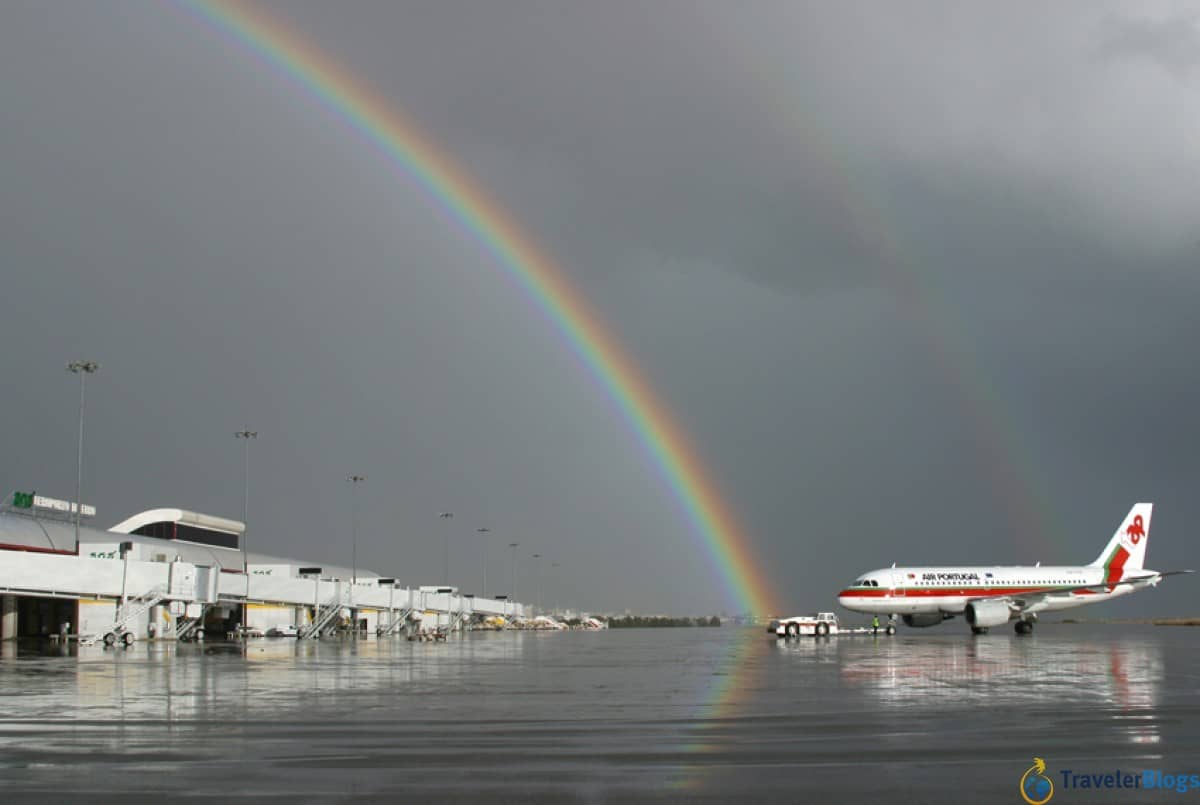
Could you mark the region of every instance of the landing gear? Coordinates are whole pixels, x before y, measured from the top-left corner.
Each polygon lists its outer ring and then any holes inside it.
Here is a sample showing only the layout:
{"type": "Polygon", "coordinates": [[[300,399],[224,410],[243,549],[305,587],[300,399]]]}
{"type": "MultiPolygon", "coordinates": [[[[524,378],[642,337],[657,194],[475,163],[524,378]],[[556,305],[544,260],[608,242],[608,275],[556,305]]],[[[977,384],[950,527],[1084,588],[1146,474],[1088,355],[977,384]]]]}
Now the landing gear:
{"type": "Polygon", "coordinates": [[[1033,633],[1034,625],[1032,621],[1024,620],[1019,620],[1014,624],[1014,628],[1017,635],[1029,635],[1033,633]]]}
{"type": "Polygon", "coordinates": [[[893,623],[889,622],[886,628],[886,634],[890,636],[896,634],[896,628],[893,623]]]}
{"type": "Polygon", "coordinates": [[[971,626],[972,634],[977,635],[984,635],[988,633],[988,627],[971,626]]]}

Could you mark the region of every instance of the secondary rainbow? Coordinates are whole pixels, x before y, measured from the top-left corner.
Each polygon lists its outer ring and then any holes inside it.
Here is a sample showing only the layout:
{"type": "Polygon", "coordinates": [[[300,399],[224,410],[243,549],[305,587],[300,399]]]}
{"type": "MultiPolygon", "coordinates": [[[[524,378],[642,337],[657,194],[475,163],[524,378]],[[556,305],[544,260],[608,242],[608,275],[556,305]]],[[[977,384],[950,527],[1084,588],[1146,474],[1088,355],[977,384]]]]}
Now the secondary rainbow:
{"type": "MultiPolygon", "coordinates": [[[[762,116],[776,125],[787,140],[804,143],[814,186],[830,189],[822,200],[836,210],[842,226],[854,236],[879,270],[875,276],[913,323],[932,360],[971,426],[980,477],[988,479],[1002,510],[1007,513],[1014,537],[1022,542],[1029,558],[1045,559],[1048,544],[1061,549],[1064,561],[1070,558],[1071,547],[1067,532],[1050,501],[1044,461],[1017,414],[1018,407],[1005,404],[1004,391],[979,354],[971,328],[949,295],[947,283],[928,268],[936,259],[920,248],[920,239],[912,236],[904,224],[906,195],[887,193],[855,152],[854,141],[830,127],[839,112],[816,104],[796,104],[792,71],[769,59],[769,50],[743,47],[735,36],[720,51],[744,79],[744,91],[759,101],[762,116]]],[[[714,36],[728,35],[728,31],[716,30],[714,36]]]]}
{"type": "Polygon", "coordinates": [[[752,548],[685,435],[638,369],[562,271],[538,248],[511,217],[441,149],[404,116],[395,103],[373,92],[369,86],[278,18],[240,2],[204,2],[177,0],[178,4],[225,33],[282,73],[297,87],[354,130],[413,181],[488,252],[550,322],[619,410],[647,452],[703,545],[732,602],[742,610],[763,613],[777,611],[771,585],[752,548]]]}

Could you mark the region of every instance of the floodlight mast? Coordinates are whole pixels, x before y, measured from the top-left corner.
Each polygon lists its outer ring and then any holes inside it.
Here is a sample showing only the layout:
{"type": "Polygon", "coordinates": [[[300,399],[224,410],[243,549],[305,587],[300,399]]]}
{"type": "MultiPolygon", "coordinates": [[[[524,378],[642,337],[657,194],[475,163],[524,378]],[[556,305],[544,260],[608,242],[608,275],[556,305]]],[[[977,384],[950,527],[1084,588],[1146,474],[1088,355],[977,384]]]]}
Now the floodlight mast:
{"type": "Polygon", "coordinates": [[[480,595],[486,597],[486,568],[487,558],[486,541],[487,535],[491,530],[485,526],[475,529],[480,536],[481,554],[481,580],[480,595]]]}
{"type": "MultiPolygon", "coordinates": [[[[443,529],[444,555],[444,586],[449,587],[449,523],[443,529]]],[[[446,511],[438,514],[440,520],[447,521],[451,521],[454,515],[453,512],[446,511]]]]}
{"type": "Polygon", "coordinates": [[[352,498],[351,507],[352,545],[352,585],[357,583],[357,495],[356,491],[359,484],[366,480],[366,476],[358,474],[351,474],[347,476],[347,480],[351,485],[351,494],[352,498]]]}
{"type": "Polygon", "coordinates": [[[246,578],[246,598],[249,599],[250,587],[248,564],[248,506],[249,486],[248,482],[249,474],[249,453],[250,441],[257,438],[258,432],[245,428],[234,433],[235,438],[243,441],[244,451],[243,529],[241,537],[244,571],[246,578]]]}
{"type": "Polygon", "coordinates": [[[79,545],[79,537],[82,508],[82,484],[83,462],[84,426],[85,394],[85,386],[86,376],[97,372],[100,366],[97,362],[86,360],[78,360],[67,363],[67,370],[79,376],[80,382],[78,442],[77,451],[77,482],[75,500],[75,544],[79,545]]]}

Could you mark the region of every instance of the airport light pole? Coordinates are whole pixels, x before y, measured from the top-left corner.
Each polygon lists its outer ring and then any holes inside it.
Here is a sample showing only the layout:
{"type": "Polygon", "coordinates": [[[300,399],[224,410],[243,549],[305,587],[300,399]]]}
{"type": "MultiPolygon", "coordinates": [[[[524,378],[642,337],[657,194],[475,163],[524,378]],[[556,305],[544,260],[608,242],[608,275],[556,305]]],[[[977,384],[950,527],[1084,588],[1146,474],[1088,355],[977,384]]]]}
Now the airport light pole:
{"type": "Polygon", "coordinates": [[[357,583],[357,495],[356,491],[357,487],[361,482],[366,480],[366,475],[352,474],[347,476],[347,480],[351,485],[351,492],[352,504],[351,508],[352,542],[352,585],[357,583]]]}
{"type": "Polygon", "coordinates": [[[77,361],[67,363],[67,370],[78,375],[80,380],[79,426],[78,431],[77,464],[77,483],[75,501],[75,541],[78,546],[82,506],[82,484],[83,462],[85,387],[86,376],[96,372],[100,367],[98,363],[93,361],[77,361]]]}
{"type": "Polygon", "coordinates": [[[540,570],[541,566],[541,554],[539,553],[532,554],[532,558],[536,560],[536,577],[537,593],[536,606],[538,614],[541,614],[541,592],[542,588],[541,583],[541,574],[540,570]]]}
{"type": "Polygon", "coordinates": [[[508,543],[512,553],[511,568],[511,575],[510,600],[515,602],[516,598],[515,594],[516,582],[516,549],[520,543],[516,542],[508,543]]]}
{"type": "MultiPolygon", "coordinates": [[[[449,588],[449,577],[448,573],[449,561],[449,523],[443,529],[444,553],[444,586],[449,588]]],[[[438,518],[444,521],[450,521],[453,517],[453,512],[441,512],[438,518]]]]}
{"type": "Polygon", "coordinates": [[[487,559],[486,542],[486,536],[491,530],[485,527],[481,527],[475,530],[480,535],[481,555],[481,579],[480,596],[486,597],[486,563],[487,559]]]}
{"type": "Polygon", "coordinates": [[[555,579],[555,589],[557,589],[557,580],[558,576],[556,570],[561,567],[560,563],[555,562],[551,564],[552,571],[552,575],[555,579]]]}
{"type": "Polygon", "coordinates": [[[234,433],[235,438],[242,440],[244,448],[244,489],[243,512],[243,530],[241,539],[243,556],[244,572],[246,576],[246,598],[249,599],[250,585],[250,574],[248,568],[248,543],[247,539],[248,523],[248,499],[249,489],[248,485],[249,469],[249,451],[250,441],[257,438],[258,432],[245,428],[234,433]]]}

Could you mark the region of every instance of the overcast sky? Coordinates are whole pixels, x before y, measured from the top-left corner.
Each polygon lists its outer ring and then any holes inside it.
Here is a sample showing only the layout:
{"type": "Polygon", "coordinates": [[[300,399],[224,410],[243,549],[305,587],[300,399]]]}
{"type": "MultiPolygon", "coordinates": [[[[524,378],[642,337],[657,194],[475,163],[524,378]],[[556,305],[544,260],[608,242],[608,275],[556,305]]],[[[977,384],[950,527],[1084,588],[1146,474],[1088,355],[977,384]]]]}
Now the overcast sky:
{"type": "MultiPolygon", "coordinates": [[[[1200,237],[1200,8],[1171,3],[921,4],[658,2],[288,2],[269,6],[409,115],[499,202],[573,279],[687,430],[789,610],[826,608],[844,581],[886,564],[1090,562],[1135,500],[1156,501],[1149,566],[1197,568],[1200,237]]],[[[446,528],[452,583],[478,593],[482,558],[475,528],[488,526],[488,593],[510,591],[510,542],[518,542],[517,597],[535,598],[533,552],[542,553],[543,603],[603,610],[697,613],[731,608],[719,576],[630,429],[541,315],[421,189],[259,59],[170,2],[48,3],[23,0],[0,8],[0,323],[4,373],[2,486],[69,498],[74,490],[77,384],[63,365],[81,356],[103,364],[89,383],[84,495],[105,528],[139,510],[169,505],[240,518],[243,456],[232,432],[247,425],[261,433],[251,452],[250,541],[255,550],[323,562],[348,562],[351,500],[346,473],[369,476],[358,490],[360,563],[411,584],[440,582],[446,528]]],[[[1197,614],[1197,581],[1173,579],[1104,612],[1197,614]]]]}

